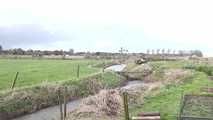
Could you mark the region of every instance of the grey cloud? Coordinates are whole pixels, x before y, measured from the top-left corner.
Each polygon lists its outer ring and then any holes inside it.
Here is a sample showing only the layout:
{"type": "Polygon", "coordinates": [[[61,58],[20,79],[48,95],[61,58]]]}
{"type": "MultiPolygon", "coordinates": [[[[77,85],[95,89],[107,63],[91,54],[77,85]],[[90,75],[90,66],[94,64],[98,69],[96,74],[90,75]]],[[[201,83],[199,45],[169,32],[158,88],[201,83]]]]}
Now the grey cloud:
{"type": "Polygon", "coordinates": [[[0,44],[2,44],[5,48],[9,48],[16,47],[25,46],[27,49],[27,46],[36,45],[47,45],[58,41],[59,40],[63,39],[63,35],[61,34],[55,33],[53,34],[46,30],[41,26],[39,25],[30,24],[26,25],[17,25],[10,27],[0,27],[0,44]]]}

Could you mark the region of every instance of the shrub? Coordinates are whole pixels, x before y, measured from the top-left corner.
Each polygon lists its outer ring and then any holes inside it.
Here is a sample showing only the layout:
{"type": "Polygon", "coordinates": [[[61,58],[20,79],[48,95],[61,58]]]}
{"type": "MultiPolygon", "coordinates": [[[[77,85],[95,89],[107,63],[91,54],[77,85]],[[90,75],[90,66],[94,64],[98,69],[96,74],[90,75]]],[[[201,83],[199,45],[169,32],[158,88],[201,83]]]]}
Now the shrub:
{"type": "Polygon", "coordinates": [[[199,66],[195,68],[195,70],[206,73],[207,75],[212,76],[213,74],[212,75],[213,71],[213,67],[212,66],[208,66],[204,65],[206,66],[199,66]]]}
{"type": "Polygon", "coordinates": [[[186,69],[195,69],[197,67],[193,64],[186,64],[186,66],[185,64],[183,68],[186,69]]]}
{"type": "Polygon", "coordinates": [[[201,65],[188,64],[184,66],[184,69],[193,69],[197,71],[206,73],[208,76],[212,76],[213,74],[213,66],[201,65]]]}

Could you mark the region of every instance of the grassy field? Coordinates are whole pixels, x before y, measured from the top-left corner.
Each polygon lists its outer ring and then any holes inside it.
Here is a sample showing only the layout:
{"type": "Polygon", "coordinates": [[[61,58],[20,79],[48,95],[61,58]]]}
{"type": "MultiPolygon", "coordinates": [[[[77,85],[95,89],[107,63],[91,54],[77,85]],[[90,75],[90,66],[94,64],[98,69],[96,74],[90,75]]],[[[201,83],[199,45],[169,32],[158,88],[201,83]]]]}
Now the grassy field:
{"type": "Polygon", "coordinates": [[[49,82],[56,81],[69,80],[76,79],[77,77],[77,68],[79,64],[80,66],[80,78],[99,72],[102,68],[95,68],[90,66],[104,61],[90,60],[43,60],[17,59],[0,59],[0,90],[7,89],[9,89],[15,76],[16,72],[19,72],[18,81],[17,79],[16,87],[32,85],[39,84],[43,82],[49,82]]]}
{"type": "MultiPolygon", "coordinates": [[[[100,90],[104,88],[114,88],[122,83],[125,79],[119,75],[112,72],[100,72],[104,61],[90,60],[16,60],[12,60],[0,59],[0,90],[6,89],[10,88],[11,84],[14,78],[17,71],[21,73],[17,82],[17,87],[33,85],[37,84],[37,86],[33,86],[28,88],[19,89],[15,91],[12,98],[7,92],[0,94],[0,107],[0,112],[4,113],[3,116],[9,114],[14,114],[20,115],[24,113],[31,113],[33,109],[38,110],[45,107],[57,104],[57,96],[55,91],[66,86],[68,87],[69,98],[73,99],[85,97],[96,93],[100,90]],[[80,79],[77,78],[77,66],[80,65],[80,79]],[[59,83],[55,83],[55,81],[63,81],[59,83]],[[43,82],[48,84],[39,84],[43,82]],[[5,103],[11,103],[9,104],[3,104],[5,103]]],[[[200,93],[200,88],[208,86],[213,87],[213,81],[208,79],[208,70],[206,73],[205,71],[208,66],[198,67],[203,69],[196,69],[196,66],[192,68],[191,67],[187,68],[184,66],[188,66],[191,64],[195,65],[189,61],[159,61],[155,62],[149,62],[155,72],[154,76],[158,76],[158,80],[164,80],[156,74],[161,74],[165,75],[163,71],[170,69],[183,69],[191,70],[193,75],[182,82],[175,84],[169,84],[157,89],[157,93],[154,91],[155,94],[150,94],[144,97],[143,105],[130,106],[131,116],[135,115],[141,112],[152,112],[156,111],[160,112],[163,120],[176,120],[180,107],[180,103],[182,94],[195,93],[200,93]]],[[[140,66],[134,64],[130,64],[126,69],[131,71],[132,70],[140,70],[140,66]]]]}
{"type": "MultiPolygon", "coordinates": [[[[191,77],[185,80],[186,81],[182,84],[176,84],[168,85],[160,89],[157,95],[151,95],[151,94],[145,97],[144,104],[139,106],[132,106],[130,112],[131,110],[131,115],[135,115],[141,112],[157,112],[157,111],[161,113],[161,116],[163,120],[174,120],[178,119],[175,117],[177,116],[180,109],[180,103],[182,94],[197,94],[201,92],[200,89],[203,87],[213,87],[213,81],[208,79],[208,75],[203,72],[196,71],[196,70],[197,69],[193,70],[194,75],[191,77]]],[[[156,68],[158,69],[173,68],[182,68],[186,65],[190,63],[188,61],[186,62],[156,62],[150,63],[155,66],[161,66],[156,68]]]]}

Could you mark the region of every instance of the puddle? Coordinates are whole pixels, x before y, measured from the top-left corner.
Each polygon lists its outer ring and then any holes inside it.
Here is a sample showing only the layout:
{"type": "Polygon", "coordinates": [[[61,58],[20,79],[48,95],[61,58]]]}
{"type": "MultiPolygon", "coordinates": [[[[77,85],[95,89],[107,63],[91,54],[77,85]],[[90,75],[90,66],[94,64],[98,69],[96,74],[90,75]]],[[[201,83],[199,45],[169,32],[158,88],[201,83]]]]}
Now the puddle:
{"type": "Polygon", "coordinates": [[[119,65],[114,65],[106,68],[105,70],[109,70],[117,72],[121,72],[126,66],[125,64],[121,64],[119,65]]]}

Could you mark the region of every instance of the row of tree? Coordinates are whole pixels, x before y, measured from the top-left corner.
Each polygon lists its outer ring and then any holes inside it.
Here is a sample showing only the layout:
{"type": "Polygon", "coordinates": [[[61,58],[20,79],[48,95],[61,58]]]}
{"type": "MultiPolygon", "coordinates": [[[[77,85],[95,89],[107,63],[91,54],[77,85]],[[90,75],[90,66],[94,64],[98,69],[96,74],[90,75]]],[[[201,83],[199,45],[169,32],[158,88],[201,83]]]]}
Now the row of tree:
{"type": "Polygon", "coordinates": [[[202,57],[203,55],[203,53],[199,50],[176,50],[166,49],[168,50],[164,49],[155,49],[157,50],[153,49],[149,50],[151,49],[147,49],[147,54],[150,55],[150,54],[155,55],[170,55],[185,56],[190,56],[197,55],[195,56],[202,57]]]}
{"type": "MultiPolygon", "coordinates": [[[[74,53],[74,50],[72,49],[68,50],[70,51],[58,50],[51,51],[49,50],[34,50],[30,49],[28,50],[24,50],[20,48],[11,49],[7,50],[3,50],[3,48],[0,44],[0,54],[11,55],[30,55],[34,56],[51,55],[84,55],[91,55],[95,56],[108,55],[112,55],[112,53],[98,52],[93,53],[87,52],[82,52],[74,53]]],[[[188,51],[184,50],[178,50],[164,49],[148,49],[146,54],[149,55],[156,55],[179,56],[191,56],[195,55],[199,57],[202,57],[203,55],[201,51],[199,50],[192,50],[188,51]]],[[[122,48],[119,51],[121,54],[125,52],[127,52],[128,51],[122,48]]]]}
{"type": "Polygon", "coordinates": [[[3,49],[1,45],[0,44],[0,53],[3,49]]]}
{"type": "Polygon", "coordinates": [[[0,44],[0,54],[9,55],[30,55],[35,56],[50,55],[72,55],[74,54],[74,50],[72,49],[68,50],[70,51],[58,50],[51,51],[49,50],[42,50],[44,51],[40,50],[34,50],[30,49],[28,50],[24,50],[20,48],[9,49],[7,50],[3,50],[3,48],[0,44]]]}

